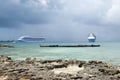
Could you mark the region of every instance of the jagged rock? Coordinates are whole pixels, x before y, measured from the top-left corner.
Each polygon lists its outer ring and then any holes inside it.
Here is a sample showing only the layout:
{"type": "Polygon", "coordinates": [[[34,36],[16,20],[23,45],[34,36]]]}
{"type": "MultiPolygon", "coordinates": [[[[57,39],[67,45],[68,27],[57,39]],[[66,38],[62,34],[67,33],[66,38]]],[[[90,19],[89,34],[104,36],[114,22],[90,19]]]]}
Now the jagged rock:
{"type": "Polygon", "coordinates": [[[55,62],[62,62],[62,60],[60,59],[56,60],[42,60],[40,61],[42,64],[55,62]]]}
{"type": "Polygon", "coordinates": [[[9,57],[5,56],[0,56],[0,78],[1,80],[6,78],[6,80],[120,80],[120,71],[119,66],[111,65],[108,64],[101,61],[89,61],[89,62],[77,60],[44,60],[33,58],[28,58],[25,60],[13,60],[9,57]],[[77,68],[78,71],[75,70],[74,74],[72,73],[67,73],[71,71],[66,71],[66,73],[63,71],[62,70],[68,69],[70,66],[74,66],[71,70],[74,68],[76,69],[77,68]],[[60,73],[56,74],[54,71],[58,70],[61,69],[61,71],[60,73]],[[10,62],[8,63],[6,65],[6,62],[10,62]],[[82,68],[80,69],[78,70],[78,68],[82,68]],[[75,67],[76,65],[77,67],[75,67]]]}
{"type": "Polygon", "coordinates": [[[63,63],[61,64],[53,65],[55,69],[56,68],[60,68],[67,67],[69,65],[65,63],[63,63]]]}
{"type": "Polygon", "coordinates": [[[7,44],[0,44],[0,47],[4,47],[13,48],[15,47],[7,44]]]}
{"type": "Polygon", "coordinates": [[[75,76],[71,76],[70,78],[75,80],[79,79],[83,79],[83,77],[82,76],[78,76],[74,75],[75,76]]]}
{"type": "Polygon", "coordinates": [[[46,65],[46,68],[49,70],[51,70],[55,68],[53,65],[46,65]]]}
{"type": "Polygon", "coordinates": [[[120,74],[120,71],[115,69],[99,69],[100,73],[101,72],[105,75],[113,75],[120,74]]]}
{"type": "Polygon", "coordinates": [[[104,62],[100,61],[89,61],[88,64],[102,64],[104,62]]]}
{"type": "Polygon", "coordinates": [[[1,55],[0,58],[0,62],[11,62],[13,60],[9,57],[1,55]]]}
{"type": "Polygon", "coordinates": [[[28,80],[32,78],[32,76],[30,75],[24,75],[22,76],[21,76],[19,80],[28,80]]]}

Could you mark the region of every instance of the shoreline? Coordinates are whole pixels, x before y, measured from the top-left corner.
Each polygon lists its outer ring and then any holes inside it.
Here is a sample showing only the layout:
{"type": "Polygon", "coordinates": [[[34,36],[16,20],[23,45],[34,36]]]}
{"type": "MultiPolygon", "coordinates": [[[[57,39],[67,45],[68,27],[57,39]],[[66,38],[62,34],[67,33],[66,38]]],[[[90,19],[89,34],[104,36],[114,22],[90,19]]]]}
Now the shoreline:
{"type": "Polygon", "coordinates": [[[11,48],[16,48],[14,46],[6,44],[0,44],[0,47],[4,47],[11,48]]]}
{"type": "Polygon", "coordinates": [[[120,66],[118,66],[107,63],[100,61],[90,61],[72,60],[64,60],[60,59],[52,60],[47,60],[32,58],[26,58],[26,60],[14,60],[10,57],[0,55],[0,80],[119,80],[120,78],[120,66]]]}

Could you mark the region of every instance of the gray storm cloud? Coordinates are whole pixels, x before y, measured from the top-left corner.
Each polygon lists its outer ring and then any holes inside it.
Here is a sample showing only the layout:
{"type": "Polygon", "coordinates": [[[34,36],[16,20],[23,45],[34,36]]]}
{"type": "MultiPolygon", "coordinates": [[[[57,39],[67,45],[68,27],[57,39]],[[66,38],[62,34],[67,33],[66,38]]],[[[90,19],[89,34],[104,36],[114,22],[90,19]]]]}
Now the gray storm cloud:
{"type": "Polygon", "coordinates": [[[36,37],[45,37],[49,41],[62,41],[60,42],[67,41],[77,41],[75,42],[83,41],[87,41],[87,35],[92,32],[96,34],[98,42],[99,41],[119,41],[120,39],[120,38],[116,35],[120,33],[120,27],[119,29],[120,23],[119,24],[120,18],[120,8],[119,10],[120,5],[120,1],[118,0],[0,0],[0,35],[2,39],[15,39],[23,35],[28,35],[36,37]]]}
{"type": "Polygon", "coordinates": [[[50,22],[52,20],[48,20],[52,18],[52,16],[56,16],[57,12],[56,14],[56,10],[60,8],[60,3],[59,5],[58,0],[50,0],[52,1],[46,0],[9,0],[3,1],[5,0],[0,0],[0,6],[1,4],[0,11],[0,26],[3,27],[12,27],[16,26],[15,27],[20,25],[23,24],[46,24],[50,22]]]}

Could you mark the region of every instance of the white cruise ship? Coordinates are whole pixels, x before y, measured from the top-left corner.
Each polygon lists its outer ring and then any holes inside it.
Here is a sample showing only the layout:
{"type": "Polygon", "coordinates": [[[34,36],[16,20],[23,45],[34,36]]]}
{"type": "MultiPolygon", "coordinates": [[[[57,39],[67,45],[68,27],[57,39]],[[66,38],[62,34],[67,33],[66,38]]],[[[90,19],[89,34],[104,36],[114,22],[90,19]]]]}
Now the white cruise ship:
{"type": "Polygon", "coordinates": [[[45,41],[45,38],[35,38],[27,36],[21,36],[23,37],[19,37],[17,40],[17,42],[41,42],[45,41]]]}
{"type": "Polygon", "coordinates": [[[90,33],[88,37],[88,41],[91,42],[95,42],[96,38],[96,36],[92,33],[90,33]]]}

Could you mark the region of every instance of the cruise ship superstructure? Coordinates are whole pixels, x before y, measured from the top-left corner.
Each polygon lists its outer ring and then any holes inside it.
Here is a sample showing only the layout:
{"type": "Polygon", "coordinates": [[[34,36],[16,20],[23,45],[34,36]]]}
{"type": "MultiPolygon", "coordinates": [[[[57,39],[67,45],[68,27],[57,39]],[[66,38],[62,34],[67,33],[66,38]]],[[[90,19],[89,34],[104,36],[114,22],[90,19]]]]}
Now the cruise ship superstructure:
{"type": "Polygon", "coordinates": [[[45,38],[35,38],[27,36],[21,36],[23,37],[19,37],[17,40],[17,42],[41,42],[45,41],[45,38]]]}

